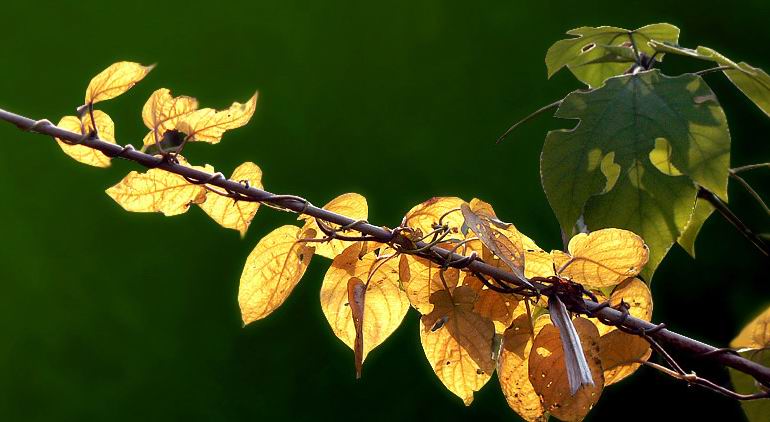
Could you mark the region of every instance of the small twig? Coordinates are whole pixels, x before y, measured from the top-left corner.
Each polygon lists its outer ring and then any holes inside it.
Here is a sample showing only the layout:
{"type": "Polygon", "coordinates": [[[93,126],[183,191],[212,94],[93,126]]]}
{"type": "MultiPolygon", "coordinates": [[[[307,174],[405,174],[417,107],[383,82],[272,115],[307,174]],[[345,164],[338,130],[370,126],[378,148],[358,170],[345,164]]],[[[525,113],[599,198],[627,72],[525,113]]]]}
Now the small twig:
{"type": "Polygon", "coordinates": [[[746,191],[756,200],[768,215],[770,215],[770,208],[764,201],[761,197],[758,192],[755,191],[747,181],[740,176],[733,170],[730,171],[730,176],[743,186],[746,191]]]}
{"type": "Polygon", "coordinates": [[[496,143],[499,143],[503,140],[514,130],[519,126],[524,123],[553,108],[559,107],[563,101],[563,99],[554,102],[545,106],[544,106],[528,115],[515,123],[507,130],[497,139],[496,143]]]}
{"type": "Polygon", "coordinates": [[[702,76],[712,73],[720,72],[721,71],[730,70],[735,69],[731,66],[718,66],[716,67],[710,68],[694,72],[695,75],[702,76]]]}
{"type": "Polygon", "coordinates": [[[703,187],[699,187],[698,192],[698,197],[707,201],[729,222],[745,237],[765,255],[765,257],[770,257],[770,246],[760,237],[755,233],[733,213],[721,199],[717,197],[714,193],[703,187]]]}
{"type": "Polygon", "coordinates": [[[734,173],[738,173],[751,170],[763,168],[770,168],[770,163],[759,163],[757,164],[753,164],[737,167],[730,170],[734,173]]]}

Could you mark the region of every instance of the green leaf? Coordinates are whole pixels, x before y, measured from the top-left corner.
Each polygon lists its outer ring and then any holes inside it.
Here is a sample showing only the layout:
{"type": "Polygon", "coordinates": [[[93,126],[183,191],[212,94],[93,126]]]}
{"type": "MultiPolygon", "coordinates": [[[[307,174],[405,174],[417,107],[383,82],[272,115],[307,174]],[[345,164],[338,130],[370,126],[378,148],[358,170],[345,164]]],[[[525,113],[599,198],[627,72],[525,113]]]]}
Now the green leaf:
{"type": "MultiPolygon", "coordinates": [[[[581,27],[567,32],[568,35],[574,35],[578,37],[558,41],[549,48],[545,59],[549,78],[563,67],[567,66],[577,79],[591,87],[598,87],[608,78],[623,74],[631,67],[631,63],[606,61],[602,60],[606,55],[619,56],[618,50],[608,50],[606,46],[630,46],[632,40],[638,51],[651,56],[655,51],[647,43],[652,40],[674,44],[678,42],[679,29],[673,25],[662,23],[649,25],[632,31],[621,28],[604,26],[598,27],[581,27]]],[[[663,58],[659,53],[657,59],[663,58]]]]}
{"type": "MultiPolygon", "coordinates": [[[[741,401],[741,405],[749,422],[762,422],[770,420],[770,400],[766,399],[741,401]]],[[[760,391],[756,385],[754,379],[749,375],[731,368],[729,368],[730,378],[736,392],[743,394],[748,394],[755,393],[760,391]]],[[[742,352],[742,356],[760,364],[764,366],[770,366],[770,349],[761,349],[742,352]]]]}
{"type": "Polygon", "coordinates": [[[722,66],[728,66],[733,69],[724,70],[723,72],[732,83],[752,101],[770,118],[770,76],[766,72],[759,68],[754,67],[745,62],[736,63],[723,55],[710,48],[701,46],[694,50],[666,43],[652,41],[649,46],[657,51],[682,55],[703,60],[712,61],[722,66]]]}
{"type": "Polygon", "coordinates": [[[692,216],[685,229],[677,240],[678,244],[690,255],[695,259],[695,240],[700,230],[705,222],[710,216],[714,210],[713,206],[706,201],[698,199],[696,203],[692,216]]]}
{"type": "Polygon", "coordinates": [[[590,230],[608,227],[628,229],[640,235],[650,247],[650,261],[646,268],[648,278],[687,225],[695,205],[695,182],[726,199],[729,170],[730,137],[725,116],[714,94],[699,76],[688,74],[676,77],[668,77],[655,70],[609,79],[604,87],[586,92],[575,91],[565,98],[556,113],[556,117],[580,120],[576,128],[551,131],[547,135],[541,158],[541,178],[548,199],[564,231],[573,234],[573,227],[582,215],[590,230]]]}

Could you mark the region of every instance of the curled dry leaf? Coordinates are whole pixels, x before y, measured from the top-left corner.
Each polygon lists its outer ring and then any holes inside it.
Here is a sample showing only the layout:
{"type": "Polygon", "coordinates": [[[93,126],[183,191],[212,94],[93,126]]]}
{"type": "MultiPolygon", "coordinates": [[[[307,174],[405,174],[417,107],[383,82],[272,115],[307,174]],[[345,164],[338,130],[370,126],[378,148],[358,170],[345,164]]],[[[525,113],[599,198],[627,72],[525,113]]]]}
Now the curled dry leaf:
{"type": "Polygon", "coordinates": [[[85,104],[92,104],[119,96],[131,88],[138,82],[144,78],[154,67],[154,65],[144,66],[138,63],[124,61],[112,64],[106,69],[94,77],[90,82],[87,88],[85,96],[85,104]]]}
{"type": "Polygon", "coordinates": [[[247,102],[243,103],[234,102],[228,109],[219,111],[209,108],[200,109],[183,116],[176,125],[176,129],[186,134],[188,139],[192,141],[200,141],[215,144],[220,142],[225,131],[241,127],[247,124],[255,112],[258,95],[256,92],[247,102]]]}
{"type": "MultiPolygon", "coordinates": [[[[199,204],[202,210],[223,227],[238,230],[243,238],[260,205],[260,202],[239,201],[214,193],[208,193],[205,202],[199,204]]],[[[257,165],[251,162],[245,162],[235,169],[231,177],[232,180],[241,181],[247,180],[251,186],[262,190],[262,171],[257,165]]]]}
{"type": "MultiPolygon", "coordinates": [[[[111,159],[98,150],[81,145],[71,145],[57,138],[57,142],[64,152],[77,161],[89,165],[102,168],[110,166],[111,159]]],[[[75,116],[66,116],[62,118],[57,126],[63,129],[86,135],[90,133],[94,130],[94,122],[92,121],[90,113],[86,113],[82,120],[75,116]]],[[[99,110],[93,110],[93,117],[96,124],[95,126],[101,140],[115,144],[114,124],[109,115],[99,110]]]]}
{"type": "Polygon", "coordinates": [[[355,329],[354,353],[355,359],[356,379],[361,378],[363,358],[363,343],[364,339],[363,326],[366,286],[358,277],[353,277],[349,279],[347,288],[348,294],[348,303],[350,308],[355,329]]]}
{"type": "Polygon", "coordinates": [[[529,358],[529,378],[535,390],[541,397],[545,410],[562,421],[581,421],[598,400],[603,388],[604,383],[603,372],[600,360],[599,334],[595,326],[589,321],[584,318],[576,318],[573,322],[592,375],[594,386],[585,385],[573,395],[570,392],[570,386],[564,361],[564,355],[559,330],[551,324],[545,325],[535,338],[529,358]]]}
{"type": "Polygon", "coordinates": [[[508,266],[520,279],[525,280],[524,271],[525,260],[524,251],[520,237],[513,226],[506,227],[506,234],[492,226],[493,222],[489,213],[492,208],[480,207],[482,214],[478,214],[467,204],[461,204],[461,210],[465,225],[476,234],[483,244],[508,266]]]}
{"type": "Polygon", "coordinates": [[[739,334],[729,345],[733,348],[739,348],[760,349],[770,346],[770,307],[743,328],[739,334]]]}
{"type": "Polygon", "coordinates": [[[451,291],[456,287],[459,281],[459,270],[455,268],[449,268],[445,270],[443,275],[444,280],[441,279],[440,268],[437,264],[425,258],[405,254],[400,256],[399,267],[399,277],[403,289],[406,293],[411,304],[415,309],[423,315],[429,314],[433,309],[433,305],[430,300],[432,294],[436,292],[447,288],[451,291]],[[443,285],[446,281],[446,287],[443,285]]]}
{"type": "Polygon", "coordinates": [[[359,258],[361,243],[357,242],[347,248],[334,259],[324,278],[321,288],[320,297],[322,310],[335,335],[349,347],[355,350],[356,329],[349,301],[348,288],[349,280],[354,277],[361,279],[366,286],[362,323],[363,341],[362,362],[369,352],[386,340],[401,323],[409,307],[409,302],[404,292],[399,289],[397,259],[391,259],[383,262],[384,258],[378,259],[374,252],[370,252],[359,258]]]}
{"type": "Polygon", "coordinates": [[[433,230],[433,225],[438,223],[442,216],[444,216],[442,223],[447,224],[451,230],[451,232],[446,239],[462,239],[463,236],[460,230],[463,224],[463,218],[458,208],[465,202],[461,199],[456,197],[434,197],[415,206],[406,213],[405,220],[406,226],[414,229],[418,229],[425,234],[429,233],[433,230]]]}
{"type": "Polygon", "coordinates": [[[313,255],[313,248],[297,240],[300,233],[300,227],[285,225],[274,230],[261,239],[248,257],[241,276],[238,298],[244,324],[266,317],[284,302],[302,277],[313,255]]]}
{"type": "Polygon", "coordinates": [[[476,314],[473,309],[477,294],[470,286],[459,286],[451,293],[445,290],[434,292],[431,298],[434,308],[431,313],[422,317],[420,335],[423,350],[434,371],[443,384],[453,393],[462,399],[465,404],[469,406],[473,399],[473,393],[485,385],[490,378],[494,367],[492,344],[494,336],[494,324],[488,319],[476,314]]]}
{"type": "MultiPolygon", "coordinates": [[[[368,217],[368,205],[365,197],[356,193],[345,193],[333,199],[323,207],[323,209],[343,215],[355,220],[366,220],[368,217]]],[[[353,242],[336,239],[331,241],[316,244],[316,254],[327,258],[332,259],[353,243],[353,242]]],[[[319,228],[315,218],[304,216],[300,216],[301,219],[305,219],[305,228],[311,228],[315,230],[317,234],[317,238],[324,238],[326,234],[319,228]]],[[[336,229],[340,226],[329,224],[332,228],[336,229]]],[[[349,234],[350,232],[340,234],[349,234]]]]}
{"type": "Polygon", "coordinates": [[[529,358],[534,338],[545,325],[550,324],[550,318],[546,315],[539,317],[533,324],[528,315],[522,314],[517,316],[509,328],[505,331],[500,355],[497,368],[499,381],[504,395],[510,407],[525,420],[532,422],[546,420],[545,411],[539,395],[535,391],[529,378],[529,358]]]}
{"type": "Polygon", "coordinates": [[[602,336],[599,341],[600,349],[600,356],[606,386],[616,383],[634,373],[642,363],[650,357],[652,351],[649,344],[644,338],[626,333],[619,330],[615,330],[602,336]]]}
{"type": "Polygon", "coordinates": [[[162,140],[165,132],[169,130],[174,130],[180,119],[196,110],[198,106],[198,101],[194,98],[186,96],[173,97],[168,89],[162,88],[155,91],[150,97],[145,104],[142,111],[142,116],[144,123],[151,132],[145,137],[143,142],[145,146],[151,145],[156,142],[156,135],[158,141],[162,140]]]}
{"type": "Polygon", "coordinates": [[[630,277],[636,277],[647,262],[649,253],[648,249],[641,238],[630,231],[618,229],[601,229],[588,234],[582,233],[575,236],[570,240],[568,247],[569,255],[561,253],[556,253],[552,256],[557,269],[561,275],[581,284],[588,286],[600,288],[613,286],[630,277]]]}
{"type": "MultiPolygon", "coordinates": [[[[173,216],[186,212],[191,204],[201,204],[206,198],[206,190],[204,186],[195,184],[188,181],[182,176],[159,169],[151,169],[144,173],[132,171],[117,184],[107,189],[106,193],[126,210],[134,212],[160,212],[167,216],[173,216]]],[[[208,165],[204,167],[193,167],[209,172],[213,172],[213,168],[208,165]]],[[[181,163],[187,165],[182,158],[178,157],[181,163]]]]}

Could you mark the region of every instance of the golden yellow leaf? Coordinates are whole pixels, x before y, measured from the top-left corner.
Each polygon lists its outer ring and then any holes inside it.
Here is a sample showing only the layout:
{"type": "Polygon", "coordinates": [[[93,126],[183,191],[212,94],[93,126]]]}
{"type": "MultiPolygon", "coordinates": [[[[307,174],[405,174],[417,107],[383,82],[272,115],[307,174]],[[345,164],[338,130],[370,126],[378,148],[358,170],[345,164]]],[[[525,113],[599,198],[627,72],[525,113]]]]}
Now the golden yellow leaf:
{"type": "Polygon", "coordinates": [[[604,383],[603,372],[600,361],[599,334],[595,326],[585,318],[577,318],[573,320],[594,382],[594,386],[584,385],[573,396],[571,393],[564,358],[564,353],[559,331],[553,324],[545,325],[535,338],[529,358],[529,378],[535,390],[541,397],[546,411],[563,421],[578,421],[583,419],[600,397],[604,383]]]}
{"type": "Polygon", "coordinates": [[[274,230],[261,239],[247,258],[240,280],[238,299],[244,324],[264,318],[281,305],[288,297],[303,275],[313,255],[313,248],[304,243],[297,241],[300,231],[300,227],[285,225],[274,230]]]}
{"type": "Polygon", "coordinates": [[[738,336],[729,345],[734,348],[746,348],[755,349],[764,348],[770,346],[770,307],[754,319],[742,329],[738,336]]]}
{"type": "Polygon", "coordinates": [[[434,293],[431,298],[434,308],[431,313],[422,317],[420,335],[422,346],[428,360],[437,376],[448,389],[463,400],[469,406],[473,399],[473,394],[487,383],[494,369],[494,361],[492,357],[492,345],[494,334],[494,323],[472,311],[477,295],[470,286],[460,286],[450,292],[443,290],[434,293]]]}
{"type": "Polygon", "coordinates": [[[400,258],[399,269],[399,278],[411,304],[415,309],[423,315],[426,315],[433,310],[433,305],[430,301],[431,294],[441,290],[445,290],[444,282],[446,282],[450,291],[456,287],[459,281],[459,270],[455,268],[449,268],[443,272],[444,280],[441,280],[440,268],[438,264],[434,263],[430,260],[412,255],[402,255],[400,258]]]}
{"type": "MultiPolygon", "coordinates": [[[[259,202],[238,201],[215,193],[208,193],[205,201],[199,205],[211,218],[223,227],[238,230],[243,238],[259,206],[259,202]]],[[[231,177],[232,180],[239,181],[247,180],[251,186],[262,190],[262,171],[257,165],[251,162],[245,162],[235,169],[231,177]]]]}
{"type": "Polygon", "coordinates": [[[600,288],[616,285],[627,278],[637,276],[647,262],[649,253],[648,249],[641,238],[630,231],[618,229],[603,229],[588,234],[582,233],[575,236],[570,240],[568,248],[569,256],[557,253],[553,255],[554,262],[561,275],[583,285],[600,288]]]}
{"type": "Polygon", "coordinates": [[[186,96],[172,97],[169,90],[164,87],[155,91],[150,97],[145,104],[142,111],[142,115],[144,123],[151,132],[144,138],[143,143],[146,146],[154,144],[157,136],[158,141],[162,140],[163,135],[166,131],[175,129],[179,119],[191,113],[197,109],[198,103],[196,99],[191,97],[186,96]]]}
{"type": "Polygon", "coordinates": [[[603,336],[599,339],[600,351],[600,360],[604,371],[605,387],[616,383],[632,374],[637,370],[641,363],[649,358],[652,352],[649,343],[641,337],[626,333],[619,330],[615,330],[603,336]]]}
{"type": "Polygon", "coordinates": [[[539,396],[535,391],[529,378],[529,358],[534,338],[544,326],[551,322],[547,315],[540,316],[533,325],[527,314],[520,314],[504,333],[502,347],[497,367],[498,376],[502,391],[510,407],[524,419],[530,422],[542,421],[546,420],[545,410],[539,396]]]}
{"type": "Polygon", "coordinates": [[[361,279],[366,285],[362,326],[363,336],[363,362],[370,351],[387,339],[401,323],[409,307],[409,302],[405,293],[398,288],[398,267],[396,258],[386,261],[378,260],[374,252],[369,252],[359,259],[361,243],[357,242],[347,248],[334,259],[324,278],[321,288],[320,297],[322,310],[335,335],[353,350],[355,345],[356,330],[351,309],[348,299],[348,282],[353,277],[361,279]]]}
{"type": "MultiPolygon", "coordinates": [[[[186,212],[191,204],[199,204],[206,200],[206,190],[204,186],[191,183],[179,175],[158,169],[151,169],[144,173],[132,171],[117,184],[107,189],[106,193],[126,210],[134,212],[160,212],[167,216],[173,216],[186,212]]],[[[199,169],[209,172],[214,171],[209,165],[199,169]]],[[[178,157],[181,163],[187,165],[182,158],[178,157]]]]}
{"type": "MultiPolygon", "coordinates": [[[[323,207],[323,209],[343,215],[355,220],[366,220],[368,217],[368,205],[365,197],[356,193],[345,193],[333,199],[323,207]]],[[[335,239],[330,241],[316,244],[316,254],[328,258],[332,259],[352,244],[353,242],[335,239]]],[[[325,234],[318,226],[317,222],[314,218],[302,215],[300,218],[306,221],[304,227],[314,229],[317,234],[317,238],[324,238],[325,234]]],[[[355,236],[357,232],[353,231],[347,231],[341,235],[355,236]]],[[[338,229],[339,225],[329,224],[333,229],[338,229]]]]}
{"type": "Polygon", "coordinates": [[[519,301],[517,297],[511,294],[505,294],[491,290],[484,286],[482,281],[472,274],[466,274],[463,280],[463,285],[471,287],[478,295],[473,309],[475,313],[493,321],[497,333],[503,333],[510,325],[514,318],[514,313],[519,301]]]}
{"type": "Polygon", "coordinates": [[[154,67],[154,65],[146,66],[137,63],[124,61],[115,63],[111,65],[92,79],[87,88],[85,96],[85,104],[92,104],[119,96],[131,88],[138,82],[144,78],[154,67]]]}
{"type": "Polygon", "coordinates": [[[241,127],[247,124],[253,115],[256,108],[258,95],[256,92],[248,101],[242,104],[235,102],[226,110],[219,111],[209,108],[200,109],[186,115],[181,118],[176,125],[176,129],[187,135],[187,139],[194,141],[200,141],[215,144],[220,141],[225,131],[241,127]]]}
{"type": "MultiPolygon", "coordinates": [[[[57,138],[57,142],[64,152],[71,157],[79,162],[96,167],[109,167],[111,160],[100,151],[81,145],[71,145],[57,138]]],[[[89,113],[86,113],[82,122],[77,116],[66,116],[62,118],[57,126],[68,131],[84,134],[88,134],[92,132],[94,128],[94,124],[89,113]]],[[[96,125],[96,129],[101,140],[115,144],[114,128],[114,124],[110,117],[105,113],[99,110],[94,110],[93,115],[96,125]]]]}
{"type": "Polygon", "coordinates": [[[462,239],[463,236],[460,230],[464,220],[459,210],[460,205],[464,203],[462,199],[455,197],[434,197],[413,207],[405,216],[405,223],[408,227],[421,230],[425,235],[433,231],[433,224],[437,224],[443,215],[442,223],[446,224],[451,228],[451,233],[446,239],[462,239]]]}
{"type": "MultiPolygon", "coordinates": [[[[653,307],[652,293],[646,283],[637,278],[629,278],[616,286],[612,291],[609,298],[610,305],[617,308],[623,300],[629,307],[628,311],[631,316],[647,321],[651,321],[652,317],[653,307]]],[[[601,323],[597,318],[588,318],[596,325],[601,336],[616,330],[615,326],[608,325],[601,323]]],[[[600,303],[607,299],[601,292],[593,291],[600,303]]]]}

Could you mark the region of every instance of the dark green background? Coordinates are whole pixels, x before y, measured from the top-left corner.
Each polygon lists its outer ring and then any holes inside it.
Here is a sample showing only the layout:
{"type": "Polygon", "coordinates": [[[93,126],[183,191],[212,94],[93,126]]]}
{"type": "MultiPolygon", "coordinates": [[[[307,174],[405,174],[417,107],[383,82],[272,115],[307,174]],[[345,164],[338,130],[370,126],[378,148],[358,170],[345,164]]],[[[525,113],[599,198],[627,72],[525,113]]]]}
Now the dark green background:
{"type": "MultiPolygon", "coordinates": [[[[261,165],[267,190],[303,195],[320,204],[343,192],[362,192],[370,202],[370,221],[393,226],[411,206],[434,195],[477,196],[493,203],[500,214],[548,248],[560,246],[557,223],[540,188],[538,158],[546,130],[570,124],[543,117],[521,129],[506,143],[495,146],[494,140],[512,121],[580,86],[566,71],[547,81],[543,59],[547,47],[569,29],[583,25],[637,26],[664,21],[681,26],[683,46],[705,45],[769,70],[768,1],[710,3],[702,0],[653,2],[451,2],[431,1],[369,2],[294,1],[210,2],[6,2],[0,12],[2,52],[0,107],[54,122],[80,104],[89,78],[116,60],[160,63],[156,69],[127,95],[101,105],[116,121],[118,142],[138,144],[146,131],[140,120],[141,105],[156,87],[198,97],[204,106],[221,107],[247,99],[257,88],[261,95],[256,115],[249,126],[226,134],[220,146],[194,145],[185,154],[195,163],[210,163],[226,173],[247,159],[261,165]]],[[[516,420],[493,378],[467,409],[438,382],[420,349],[416,312],[410,313],[397,333],[368,357],[362,381],[354,381],[352,353],[334,337],[320,310],[317,293],[328,262],[318,257],[290,299],[269,318],[242,329],[237,304],[238,281],[243,261],[260,237],[279,225],[293,222],[289,215],[262,208],[245,239],[212,223],[199,209],[175,218],[125,212],[102,192],[136,165],[119,161],[106,171],[73,163],[48,139],[1,124],[0,133],[0,420],[260,420],[355,419],[364,420],[437,419],[516,420]]],[[[770,302],[767,268],[756,251],[721,219],[711,218],[699,239],[697,262],[676,247],[659,269],[654,283],[655,319],[704,341],[725,346],[744,324],[770,302]]],[[[597,420],[660,417],[742,418],[738,403],[689,387],[644,369],[631,379],[607,390],[589,417],[597,420]]],[[[718,74],[707,77],[726,109],[733,137],[733,166],[770,159],[770,121],[718,74]]],[[[767,219],[738,187],[731,187],[731,205],[754,226],[768,231],[767,219]]],[[[672,72],[702,68],[708,64],[671,58],[664,68],[672,72]]],[[[747,177],[769,195],[768,173],[760,171],[747,177]]],[[[697,372],[726,380],[726,373],[695,365],[697,372]]]]}

